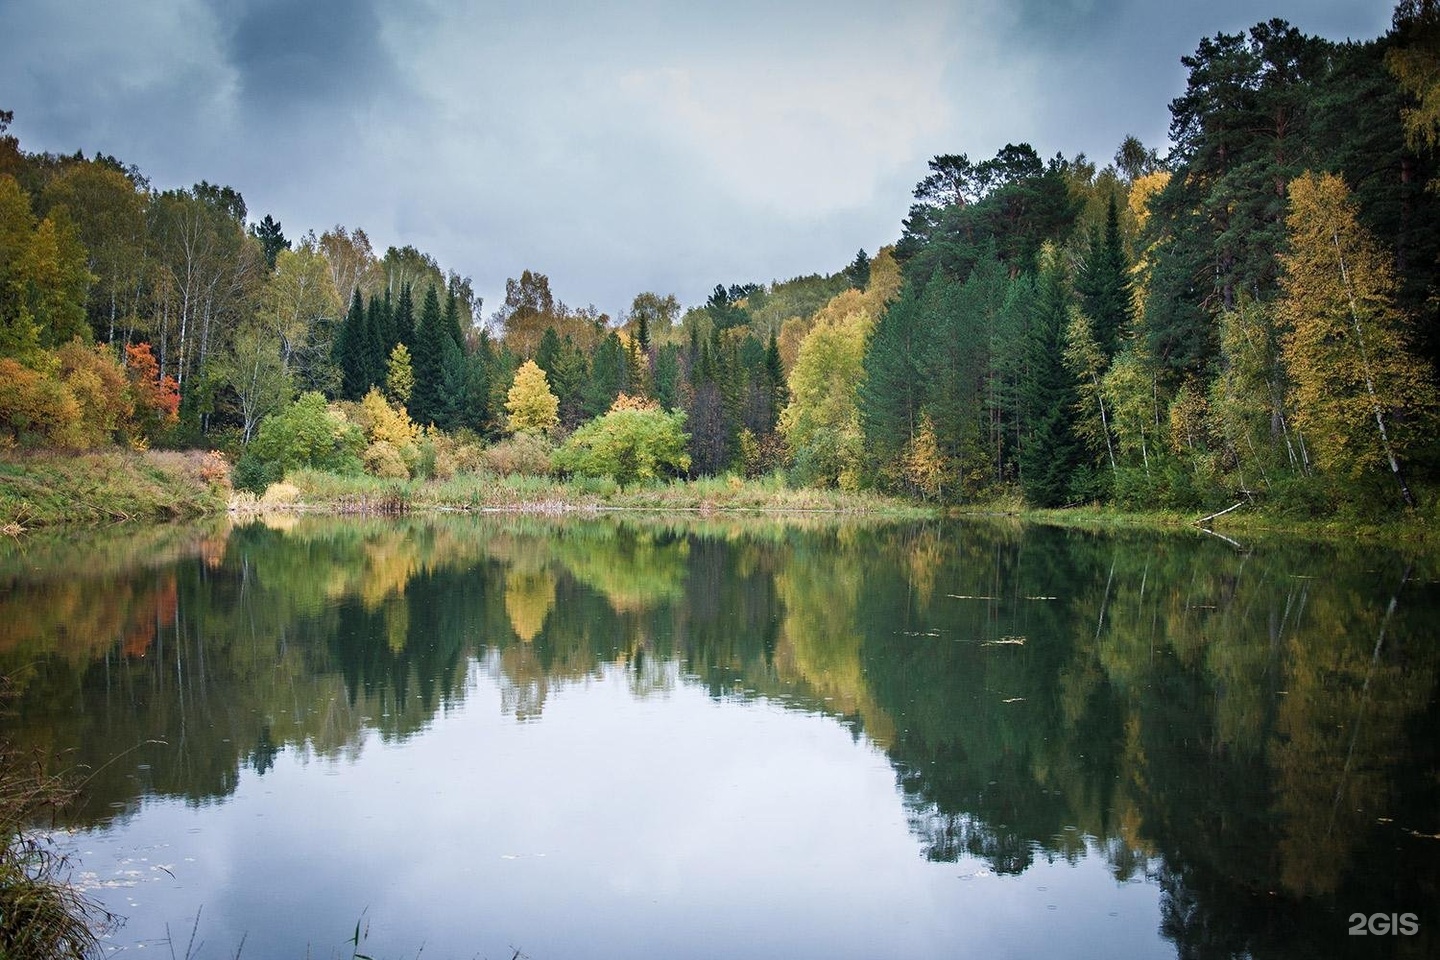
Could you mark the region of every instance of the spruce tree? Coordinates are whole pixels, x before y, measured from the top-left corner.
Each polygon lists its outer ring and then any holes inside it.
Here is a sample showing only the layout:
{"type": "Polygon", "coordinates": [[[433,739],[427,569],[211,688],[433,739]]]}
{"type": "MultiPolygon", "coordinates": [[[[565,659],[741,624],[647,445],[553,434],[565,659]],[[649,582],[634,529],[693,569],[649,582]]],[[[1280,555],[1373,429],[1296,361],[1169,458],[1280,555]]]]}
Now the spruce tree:
{"type": "Polygon", "coordinates": [[[627,387],[625,351],[617,335],[612,331],[596,348],[588,381],[583,391],[582,407],[586,417],[594,417],[605,413],[620,392],[627,387]]]}
{"type": "Polygon", "coordinates": [[[680,366],[680,352],[678,346],[670,343],[658,349],[655,356],[654,372],[655,394],[657,400],[664,409],[671,410],[679,405],[682,380],[680,366]]]}
{"type": "Polygon", "coordinates": [[[332,345],[332,359],[341,370],[341,397],[347,400],[358,401],[369,387],[365,350],[365,314],[362,296],[357,286],[353,293],[349,309],[337,332],[332,345]]]}
{"type": "Polygon", "coordinates": [[[415,324],[412,291],[409,282],[402,284],[400,294],[392,315],[391,326],[392,343],[402,343],[413,352],[415,341],[415,324]]]}
{"type": "Polygon", "coordinates": [[[563,423],[568,426],[578,425],[583,419],[583,391],[589,375],[590,365],[584,353],[575,343],[571,335],[567,333],[561,342],[554,363],[554,369],[551,376],[552,387],[561,403],[561,415],[563,423]]]}
{"type": "Polygon", "coordinates": [[[496,432],[495,418],[490,398],[490,364],[494,357],[489,348],[488,338],[482,335],[480,348],[464,359],[466,374],[463,398],[456,411],[456,427],[472,430],[481,436],[490,437],[496,432]]]}
{"type": "Polygon", "coordinates": [[[410,404],[410,414],[415,423],[424,424],[436,422],[442,418],[445,404],[443,393],[443,370],[444,344],[450,339],[446,331],[435,287],[430,285],[424,298],[419,324],[415,332],[412,360],[415,382],[410,404]]]}
{"type": "Polygon", "coordinates": [[[975,491],[965,489],[967,479],[981,473],[986,465],[986,374],[989,367],[989,328],[1001,305],[1004,290],[998,274],[982,266],[989,261],[980,261],[963,284],[950,283],[933,292],[927,290],[926,304],[932,316],[928,328],[934,333],[922,344],[921,367],[926,396],[922,414],[931,424],[931,441],[945,464],[947,476],[940,485],[954,493],[975,491]]]}
{"type": "Polygon", "coordinates": [[[442,340],[440,407],[435,418],[436,425],[445,430],[452,431],[463,425],[465,406],[470,399],[468,392],[469,368],[464,353],[452,339],[446,337],[442,340]]]}
{"type": "Polygon", "coordinates": [[[852,288],[862,290],[868,285],[870,270],[870,258],[862,247],[844,272],[852,288]]]}
{"type": "Polygon", "coordinates": [[[782,359],[779,351],[777,333],[772,329],[766,350],[765,361],[766,378],[771,392],[772,415],[769,432],[774,431],[779,414],[789,400],[782,359]]]}
{"type": "Polygon", "coordinates": [[[1123,239],[1120,232],[1116,199],[1113,193],[1109,200],[1103,236],[1099,235],[1092,237],[1089,254],[1076,276],[1075,285],[1082,308],[1091,321],[1093,336],[1107,363],[1118,351],[1120,343],[1129,332],[1132,314],[1132,287],[1123,239]]]}
{"type": "Polygon", "coordinates": [[[361,339],[360,364],[361,377],[366,383],[365,392],[372,386],[382,386],[385,382],[389,357],[395,341],[391,334],[388,296],[384,298],[376,295],[371,297],[366,313],[361,339]]]}
{"type": "Polygon", "coordinates": [[[560,352],[560,338],[554,326],[550,325],[546,327],[535,353],[534,358],[538,366],[545,370],[548,376],[553,378],[556,362],[560,352]]]}
{"type": "Polygon", "coordinates": [[[642,351],[648,354],[651,343],[647,310],[642,310],[638,312],[636,330],[636,341],[642,351]]]}
{"type": "Polygon", "coordinates": [[[463,353],[466,347],[464,331],[461,329],[458,298],[453,288],[448,288],[443,315],[443,329],[445,334],[463,353]]]}

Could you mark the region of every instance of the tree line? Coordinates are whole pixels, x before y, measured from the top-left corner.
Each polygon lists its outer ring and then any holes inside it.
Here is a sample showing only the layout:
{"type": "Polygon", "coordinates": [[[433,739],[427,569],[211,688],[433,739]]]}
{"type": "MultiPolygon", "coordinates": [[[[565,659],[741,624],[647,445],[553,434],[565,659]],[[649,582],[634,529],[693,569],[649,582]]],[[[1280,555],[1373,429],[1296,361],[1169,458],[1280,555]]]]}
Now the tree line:
{"type": "Polygon", "coordinates": [[[190,189],[159,190],[116,158],[28,154],[0,128],[0,360],[19,370],[0,392],[0,436],[9,444],[81,445],[112,438],[265,454],[257,483],[299,464],[411,474],[435,469],[417,450],[443,438],[495,451],[490,467],[605,474],[621,480],[785,470],[794,483],[883,488],[952,503],[1014,495],[1044,507],[1095,501],[1178,508],[1257,498],[1316,513],[1343,503],[1416,503],[1434,473],[1440,248],[1436,212],[1440,15],[1433,0],[1401,0],[1390,33],[1371,41],[1331,43],[1277,19],[1205,39],[1186,57],[1187,87],[1172,102],[1167,155],[1128,137],[1107,165],[1011,143],[986,160],[953,153],[931,159],[896,243],[832,273],[779,282],[717,284],[706,303],[683,310],[675,297],[642,291],[620,317],[560,303],[539,271],[507,280],[505,302],[487,319],[468,279],[411,246],[376,253],[363,230],[339,227],[292,242],[270,215],[252,223],[239,192],[202,181],[190,189]],[[152,394],[130,406],[150,412],[82,430],[97,405],[82,402],[95,372],[76,373],[82,348],[152,394]],[[318,444],[293,442],[306,429],[324,436],[318,444]]]}
{"type": "Polygon", "coordinates": [[[1185,91],[1170,104],[1172,149],[1165,158],[1129,137],[1103,170],[1084,157],[1042,160],[1029,145],[1009,145],[988,161],[953,155],[932,159],[896,249],[905,283],[868,340],[857,404],[876,481],[943,498],[963,499],[1018,485],[1029,502],[1049,506],[1108,499],[1135,505],[1187,508],[1224,501],[1266,498],[1307,511],[1363,501],[1415,505],[1412,477],[1429,480],[1435,469],[1437,327],[1436,118],[1424,105],[1437,91],[1440,14],[1432,2],[1408,1],[1396,8],[1394,30],[1376,41],[1337,43],[1309,36],[1279,19],[1204,40],[1183,62],[1189,72],[1185,91]]]}

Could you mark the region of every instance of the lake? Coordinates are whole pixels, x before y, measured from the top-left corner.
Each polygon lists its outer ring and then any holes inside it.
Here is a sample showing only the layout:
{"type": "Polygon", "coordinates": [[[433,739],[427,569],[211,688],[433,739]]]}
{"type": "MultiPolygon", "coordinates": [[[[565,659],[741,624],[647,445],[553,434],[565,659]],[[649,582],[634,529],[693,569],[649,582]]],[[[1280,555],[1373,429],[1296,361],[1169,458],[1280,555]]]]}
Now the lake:
{"type": "Polygon", "coordinates": [[[124,956],[471,958],[1213,957],[1440,956],[1440,565],[1433,554],[1285,541],[1233,545],[1203,533],[1087,533],[1006,522],[758,521],[443,516],[386,520],[279,517],[237,526],[131,528],[38,534],[0,544],[0,668],[17,686],[0,731],[16,750],[83,778],[82,800],[54,841],[74,857],[74,880],[126,921],[106,941],[124,956]]]}

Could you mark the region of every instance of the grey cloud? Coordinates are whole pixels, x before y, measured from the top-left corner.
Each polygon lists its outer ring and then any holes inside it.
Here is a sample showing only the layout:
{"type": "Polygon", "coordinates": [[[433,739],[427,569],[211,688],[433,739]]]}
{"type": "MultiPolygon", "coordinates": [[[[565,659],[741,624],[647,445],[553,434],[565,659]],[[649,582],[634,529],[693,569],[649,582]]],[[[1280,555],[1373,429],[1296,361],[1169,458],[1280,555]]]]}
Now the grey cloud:
{"type": "Polygon", "coordinates": [[[247,109],[258,112],[289,109],[299,104],[326,104],[362,100],[377,90],[391,89],[398,79],[391,57],[382,39],[380,20],[371,4],[339,0],[308,0],[299,4],[280,0],[217,1],[211,6],[220,24],[227,58],[239,77],[239,96],[247,109]]]}
{"type": "Polygon", "coordinates": [[[645,0],[621,4],[354,0],[146,0],[0,0],[0,107],[17,109],[15,129],[27,149],[104,151],[138,164],[159,188],[220,181],[242,190],[255,216],[273,212],[291,237],[338,223],[365,229],[377,246],[413,244],[472,278],[492,309],[507,277],[527,268],[545,271],[562,299],[615,312],[645,288],[698,302],[716,282],[760,281],[834,269],[898,236],[911,189],[933,153],[989,155],[1009,141],[1029,141],[1044,154],[1085,152],[1103,164],[1128,132],[1163,150],[1170,101],[1185,84],[1179,61],[1204,37],[1276,15],[1326,37],[1374,37],[1388,26],[1390,3],[1347,0],[1196,0],[1000,0],[787,2],[739,0],[723,7],[645,0]]]}

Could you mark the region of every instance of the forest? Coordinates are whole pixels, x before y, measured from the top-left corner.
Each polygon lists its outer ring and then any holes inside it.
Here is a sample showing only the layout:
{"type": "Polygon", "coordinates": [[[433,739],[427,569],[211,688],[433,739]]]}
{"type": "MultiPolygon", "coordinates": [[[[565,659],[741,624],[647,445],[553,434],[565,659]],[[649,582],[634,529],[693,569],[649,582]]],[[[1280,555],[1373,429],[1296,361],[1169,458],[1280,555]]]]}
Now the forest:
{"type": "Polygon", "coordinates": [[[684,309],[675,296],[643,290],[618,317],[560,302],[539,270],[506,280],[505,300],[487,317],[468,277],[409,245],[377,251],[360,226],[289,237],[270,214],[255,219],[238,189],[206,183],[164,190],[117,157],[26,153],[0,110],[0,450],[110,446],[219,450],[233,460],[235,485],[258,492],[299,466],[400,478],[487,471],[609,477],[622,484],[683,477],[783,475],[791,485],[882,490],[949,505],[1017,501],[1040,508],[1105,502],[1129,509],[1195,509],[1248,501],[1288,515],[1397,514],[1433,500],[1440,460],[1435,435],[1440,334],[1440,157],[1440,3],[1400,0],[1391,32],[1368,42],[1329,42],[1278,19],[1204,39],[1182,61],[1189,78],[1171,104],[1167,153],[1127,137],[1109,163],[1010,143],[987,160],[954,153],[932,158],[894,243],[826,275],[717,284],[706,303],[684,309]]]}

